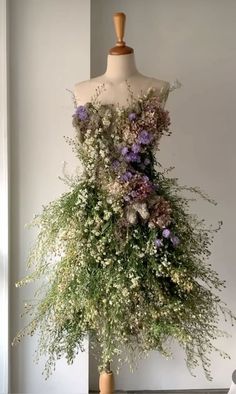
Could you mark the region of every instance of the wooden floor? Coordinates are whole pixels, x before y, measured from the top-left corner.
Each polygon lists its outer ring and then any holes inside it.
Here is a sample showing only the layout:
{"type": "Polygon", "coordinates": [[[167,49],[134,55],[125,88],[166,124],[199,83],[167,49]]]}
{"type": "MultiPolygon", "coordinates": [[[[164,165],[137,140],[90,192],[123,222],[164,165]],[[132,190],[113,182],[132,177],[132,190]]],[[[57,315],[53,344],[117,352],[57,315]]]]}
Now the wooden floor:
{"type": "MultiPolygon", "coordinates": [[[[150,391],[115,391],[115,394],[227,394],[229,390],[230,389],[207,389],[203,390],[170,390],[150,391]]],[[[91,394],[99,394],[99,393],[94,391],[90,391],[91,394]]]]}

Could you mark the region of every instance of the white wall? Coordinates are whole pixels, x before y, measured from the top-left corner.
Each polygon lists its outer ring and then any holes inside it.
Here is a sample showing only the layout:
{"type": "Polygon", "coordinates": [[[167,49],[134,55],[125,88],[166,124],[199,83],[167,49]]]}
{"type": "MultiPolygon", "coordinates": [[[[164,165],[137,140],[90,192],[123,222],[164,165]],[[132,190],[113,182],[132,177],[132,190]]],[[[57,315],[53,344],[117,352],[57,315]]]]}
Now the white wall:
{"type": "MultiPolygon", "coordinates": [[[[63,135],[73,135],[73,130],[71,122],[74,109],[71,95],[65,89],[73,89],[74,83],[90,78],[90,0],[10,0],[10,108],[11,130],[11,202],[12,206],[11,229],[11,282],[10,286],[11,298],[11,339],[15,335],[18,329],[24,325],[25,320],[20,318],[24,300],[32,296],[34,288],[14,289],[14,282],[26,274],[25,260],[34,237],[34,233],[24,228],[25,223],[31,221],[33,214],[41,211],[41,207],[64,192],[66,187],[57,177],[62,174],[62,161],[67,161],[73,168],[77,162],[71,149],[64,140],[63,135]]],[[[32,361],[36,339],[28,338],[17,347],[12,349],[11,358],[11,393],[50,394],[56,393],[85,394],[88,388],[88,351],[80,355],[73,366],[67,366],[64,361],[60,362],[54,375],[46,383],[41,374],[43,365],[37,366],[32,361]]]]}
{"type": "MultiPolygon", "coordinates": [[[[127,14],[127,27],[125,39],[128,45],[134,48],[138,69],[144,74],[173,82],[177,78],[183,83],[183,87],[171,94],[166,106],[171,112],[173,135],[163,141],[159,159],[165,166],[176,165],[175,173],[183,183],[200,186],[219,202],[217,208],[209,208],[207,204],[199,204],[196,210],[215,224],[218,218],[223,220],[224,226],[220,234],[216,237],[211,260],[214,267],[227,282],[227,287],[222,296],[232,310],[236,311],[236,299],[235,282],[236,272],[235,253],[236,193],[235,170],[236,165],[235,146],[236,142],[235,121],[236,81],[235,75],[236,65],[235,39],[236,33],[236,0],[128,0],[92,0],[92,77],[105,72],[107,50],[115,44],[112,22],[112,12],[123,11],[127,14]]],[[[183,354],[177,351],[173,360],[165,360],[154,352],[148,359],[140,363],[139,368],[133,374],[124,367],[116,378],[116,386],[120,389],[177,389],[218,388],[229,387],[231,380],[231,374],[236,365],[236,337],[235,330],[228,325],[225,328],[233,335],[231,339],[220,339],[217,344],[231,355],[231,361],[222,359],[216,355],[212,355],[212,366],[213,382],[207,382],[201,370],[197,371],[197,378],[191,377],[185,366],[183,354]]],[[[95,389],[97,381],[95,363],[91,357],[90,364],[90,386],[95,389]]]]}

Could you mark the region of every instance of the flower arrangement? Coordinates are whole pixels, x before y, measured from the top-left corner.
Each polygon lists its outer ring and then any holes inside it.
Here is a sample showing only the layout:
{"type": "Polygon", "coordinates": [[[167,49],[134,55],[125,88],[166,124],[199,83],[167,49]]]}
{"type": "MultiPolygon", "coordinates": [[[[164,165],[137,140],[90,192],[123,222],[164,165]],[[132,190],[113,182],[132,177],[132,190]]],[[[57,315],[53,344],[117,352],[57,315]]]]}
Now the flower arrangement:
{"type": "MultiPolygon", "coordinates": [[[[216,229],[207,227],[204,221],[189,212],[189,198],[183,196],[183,191],[189,191],[209,201],[215,203],[197,188],[179,186],[178,179],[169,177],[169,171],[161,168],[155,157],[162,135],[170,135],[170,115],[164,108],[162,97],[157,95],[154,88],[150,88],[147,92],[137,98],[131,97],[131,104],[124,107],[112,104],[101,104],[98,99],[99,91],[90,102],[76,107],[71,121],[75,129],[75,139],[67,139],[83,165],[84,171],[80,178],[64,176],[70,190],[43,208],[42,214],[36,216],[32,224],[40,227],[36,243],[29,256],[29,265],[34,267],[33,272],[19,282],[18,287],[39,279],[44,281],[37,293],[38,302],[26,304],[26,311],[31,317],[31,322],[14,338],[17,343],[27,334],[33,335],[36,331],[40,332],[38,354],[45,354],[49,357],[45,367],[46,378],[50,374],[58,359],[65,355],[69,364],[73,361],[79,351],[83,349],[83,339],[89,334],[91,346],[100,354],[100,368],[104,369],[116,356],[121,361],[123,348],[140,355],[155,349],[166,356],[170,355],[169,341],[175,339],[185,351],[187,365],[192,373],[194,368],[201,363],[208,379],[211,379],[210,368],[210,354],[215,348],[212,341],[222,333],[217,327],[221,312],[233,322],[235,318],[216,293],[226,286],[208,262],[210,245],[221,224],[216,229]]],[[[219,350],[221,356],[228,356],[219,350]]]]}

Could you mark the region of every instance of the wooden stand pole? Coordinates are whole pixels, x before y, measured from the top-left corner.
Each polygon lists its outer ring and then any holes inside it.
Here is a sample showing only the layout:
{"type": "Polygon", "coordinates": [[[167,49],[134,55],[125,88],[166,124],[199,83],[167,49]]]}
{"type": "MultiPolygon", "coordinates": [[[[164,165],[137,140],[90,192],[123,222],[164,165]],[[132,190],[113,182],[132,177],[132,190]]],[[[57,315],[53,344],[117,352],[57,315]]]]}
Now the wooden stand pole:
{"type": "Polygon", "coordinates": [[[100,373],[99,384],[99,386],[100,394],[113,394],[114,392],[114,378],[113,373],[110,369],[110,364],[108,361],[107,365],[106,370],[100,373]]]}

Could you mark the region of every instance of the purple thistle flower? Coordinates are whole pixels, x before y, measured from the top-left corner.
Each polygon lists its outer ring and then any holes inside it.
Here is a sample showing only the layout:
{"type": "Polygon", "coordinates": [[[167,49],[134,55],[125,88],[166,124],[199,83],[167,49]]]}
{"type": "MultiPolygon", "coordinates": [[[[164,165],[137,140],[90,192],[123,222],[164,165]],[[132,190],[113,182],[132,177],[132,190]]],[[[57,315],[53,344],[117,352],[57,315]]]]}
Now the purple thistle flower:
{"type": "Polygon", "coordinates": [[[168,238],[170,237],[171,233],[169,229],[165,228],[162,232],[162,236],[167,239],[168,238]]]}
{"type": "Polygon", "coordinates": [[[141,152],[140,151],[140,147],[141,148],[140,144],[134,143],[131,148],[132,150],[132,152],[137,153],[141,152]]]}
{"type": "Polygon", "coordinates": [[[86,120],[88,117],[88,113],[86,107],[82,105],[81,105],[77,107],[75,112],[75,116],[79,117],[81,121],[82,120],[86,120]]]}
{"type": "Polygon", "coordinates": [[[154,243],[157,248],[159,248],[163,246],[163,240],[161,239],[157,239],[159,238],[155,239],[154,243]]]}
{"type": "Polygon", "coordinates": [[[136,113],[133,112],[128,115],[128,119],[131,121],[134,121],[135,120],[137,116],[136,113]]]}
{"type": "Polygon", "coordinates": [[[180,241],[180,239],[176,236],[171,236],[171,241],[174,247],[177,247],[179,245],[180,241]]]}
{"type": "Polygon", "coordinates": [[[145,145],[149,144],[152,140],[153,137],[152,136],[148,131],[144,130],[142,130],[139,134],[138,139],[139,143],[145,145]]]}

